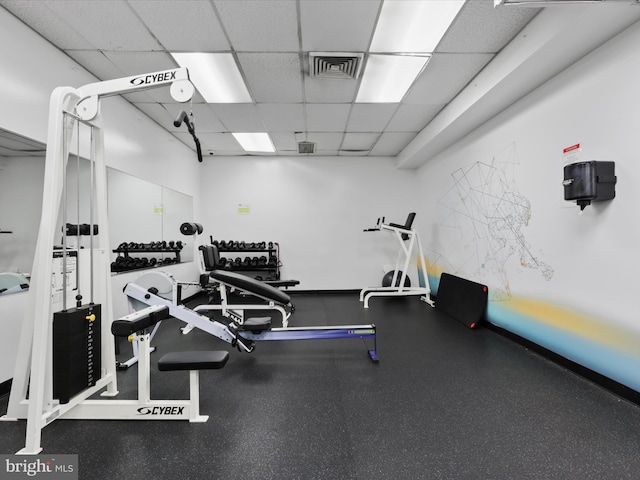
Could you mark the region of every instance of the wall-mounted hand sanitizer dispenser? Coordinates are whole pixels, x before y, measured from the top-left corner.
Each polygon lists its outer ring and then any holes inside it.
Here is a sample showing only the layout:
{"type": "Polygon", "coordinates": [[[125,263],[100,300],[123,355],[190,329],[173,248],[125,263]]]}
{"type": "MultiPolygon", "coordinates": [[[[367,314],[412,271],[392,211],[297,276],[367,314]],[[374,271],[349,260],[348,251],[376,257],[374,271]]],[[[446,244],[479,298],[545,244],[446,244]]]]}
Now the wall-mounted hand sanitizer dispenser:
{"type": "Polygon", "coordinates": [[[564,167],[564,179],[563,183],[565,200],[575,200],[582,210],[593,201],[609,200],[615,197],[615,186],[616,182],[615,169],[615,162],[607,161],[589,161],[570,164],[564,167]]]}

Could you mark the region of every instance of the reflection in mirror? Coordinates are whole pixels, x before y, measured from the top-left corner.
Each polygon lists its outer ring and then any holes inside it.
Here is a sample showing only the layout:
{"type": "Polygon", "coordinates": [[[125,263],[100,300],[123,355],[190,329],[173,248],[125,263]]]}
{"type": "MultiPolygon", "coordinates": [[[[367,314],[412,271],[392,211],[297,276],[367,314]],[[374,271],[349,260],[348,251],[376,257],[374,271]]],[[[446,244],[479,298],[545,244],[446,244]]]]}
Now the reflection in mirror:
{"type": "MultiPolygon", "coordinates": [[[[0,129],[0,295],[23,291],[27,289],[34,257],[40,222],[42,204],[45,166],[45,145],[0,129]]],[[[185,237],[180,234],[179,226],[186,221],[193,222],[193,197],[148,182],[116,170],[107,168],[111,251],[124,242],[181,242],[185,245],[180,252],[180,262],[193,261],[193,237],[185,237]]],[[[76,198],[79,184],[81,198],[87,198],[90,181],[90,162],[82,157],[78,163],[75,155],[71,155],[67,168],[68,176],[68,194],[70,199],[76,198]]],[[[88,205],[83,200],[79,209],[70,205],[67,210],[69,223],[89,223],[88,205]]],[[[176,253],[159,252],[153,255],[158,258],[176,258],[176,253]]],[[[57,245],[62,240],[61,224],[59,219],[56,231],[61,233],[54,239],[57,245]]],[[[112,253],[112,260],[119,255],[112,253]]],[[[73,242],[73,236],[67,240],[73,242]]]]}
{"type": "Polygon", "coordinates": [[[40,216],[44,176],[44,156],[45,148],[43,144],[0,129],[0,272],[6,273],[0,281],[0,294],[5,294],[24,291],[29,282],[29,273],[32,267],[40,216]]]}
{"type": "Polygon", "coordinates": [[[110,240],[111,248],[115,251],[112,266],[112,272],[121,272],[152,267],[178,262],[188,262],[193,260],[193,244],[190,238],[183,237],[180,233],[179,226],[185,221],[193,218],[193,197],[159,186],[117,170],[109,169],[108,175],[109,214],[110,240]]]}
{"type": "Polygon", "coordinates": [[[17,293],[21,291],[29,288],[29,280],[26,275],[27,274],[22,274],[10,272],[2,272],[0,275],[0,295],[8,294],[13,293],[17,293]]]}
{"type": "Polygon", "coordinates": [[[187,236],[183,236],[180,232],[180,225],[186,222],[193,222],[193,197],[187,195],[173,190],[163,186],[162,191],[163,216],[162,214],[162,238],[167,240],[181,241],[184,246],[181,251],[181,262],[188,262],[193,261],[194,250],[193,245],[193,237],[187,236]]]}

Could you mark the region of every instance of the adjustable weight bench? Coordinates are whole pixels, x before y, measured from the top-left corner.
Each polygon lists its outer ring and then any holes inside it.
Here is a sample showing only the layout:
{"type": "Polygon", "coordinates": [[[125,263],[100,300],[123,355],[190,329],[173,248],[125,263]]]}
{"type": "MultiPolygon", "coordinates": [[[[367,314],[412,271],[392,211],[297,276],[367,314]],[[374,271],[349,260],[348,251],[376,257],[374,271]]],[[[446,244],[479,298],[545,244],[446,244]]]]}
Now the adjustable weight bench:
{"type": "MultiPolygon", "coordinates": [[[[215,270],[219,270],[220,264],[220,257],[218,247],[215,245],[202,245],[198,247],[201,253],[202,265],[207,273],[215,270]]],[[[286,288],[296,286],[300,283],[298,280],[265,280],[261,283],[278,288],[286,288]]],[[[206,273],[200,280],[206,279],[206,273]]]]}
{"type": "MultiPolygon", "coordinates": [[[[244,352],[252,352],[257,341],[335,339],[373,339],[373,349],[368,349],[368,355],[374,363],[378,362],[376,346],[376,328],[374,324],[360,325],[289,327],[288,319],[293,309],[290,296],[283,291],[265,283],[235,272],[214,269],[200,279],[201,286],[208,288],[215,284],[220,292],[220,304],[200,305],[191,309],[172,300],[158,296],[156,289],[134,283],[126,284],[124,292],[133,304],[164,305],[169,308],[171,316],[187,323],[182,332],[186,333],[193,328],[197,328],[217,337],[244,352]],[[227,300],[227,290],[236,290],[263,300],[263,304],[246,304],[230,305],[227,300]],[[282,318],[282,328],[272,328],[270,317],[244,318],[245,311],[278,311],[282,318]],[[206,311],[218,311],[229,320],[228,325],[203,315],[206,311]]],[[[216,255],[218,249],[212,245],[201,249],[204,259],[208,255],[216,255]]]]}

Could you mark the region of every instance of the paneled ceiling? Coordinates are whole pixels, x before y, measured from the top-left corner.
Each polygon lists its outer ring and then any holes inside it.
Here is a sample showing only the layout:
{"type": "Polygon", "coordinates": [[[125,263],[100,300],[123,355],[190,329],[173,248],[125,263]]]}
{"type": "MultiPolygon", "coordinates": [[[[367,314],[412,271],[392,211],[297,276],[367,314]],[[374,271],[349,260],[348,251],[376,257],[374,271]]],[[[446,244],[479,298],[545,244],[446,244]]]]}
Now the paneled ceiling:
{"type": "Polygon", "coordinates": [[[279,155],[298,155],[298,141],[316,142],[316,155],[396,156],[514,37],[539,12],[538,8],[494,8],[492,0],[468,0],[437,47],[429,63],[400,103],[374,104],[354,102],[359,80],[310,77],[308,60],[310,52],[359,52],[367,54],[381,6],[380,0],[0,0],[1,5],[101,80],[106,80],[174,68],[177,64],[168,52],[232,52],[254,102],[241,104],[207,104],[197,92],[191,104],[175,104],[166,88],[124,95],[127,100],[190,147],[194,148],[193,140],[184,127],[174,128],[173,121],[182,108],[192,112],[196,131],[205,155],[247,155],[230,132],[268,132],[279,155]]]}

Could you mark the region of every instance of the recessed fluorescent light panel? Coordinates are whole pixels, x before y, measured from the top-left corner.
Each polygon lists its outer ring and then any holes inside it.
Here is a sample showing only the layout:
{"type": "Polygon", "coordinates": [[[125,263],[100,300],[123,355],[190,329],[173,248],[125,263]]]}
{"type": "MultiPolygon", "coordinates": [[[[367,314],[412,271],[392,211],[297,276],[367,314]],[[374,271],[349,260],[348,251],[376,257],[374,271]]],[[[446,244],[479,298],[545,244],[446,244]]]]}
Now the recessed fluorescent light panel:
{"type": "Polygon", "coordinates": [[[383,4],[374,34],[361,84],[355,102],[368,103],[393,103],[400,102],[417,77],[421,73],[438,44],[466,0],[406,0],[398,1],[386,0],[383,4]]]}
{"type": "Polygon", "coordinates": [[[371,52],[431,53],[433,52],[466,0],[436,0],[418,1],[410,0],[394,1],[386,0],[383,4],[370,49],[371,52]]]}
{"type": "Polygon", "coordinates": [[[266,133],[232,133],[237,142],[241,145],[244,150],[248,152],[263,153],[275,153],[275,148],[268,134],[266,133]]]}
{"type": "Polygon", "coordinates": [[[369,55],[358,93],[355,102],[364,103],[397,103],[401,101],[409,88],[428,62],[430,56],[396,55],[369,55]]]}
{"type": "Polygon", "coordinates": [[[232,54],[226,53],[204,53],[191,52],[187,53],[170,53],[179,65],[188,69],[190,79],[207,103],[251,103],[252,100],[232,54]]]}

